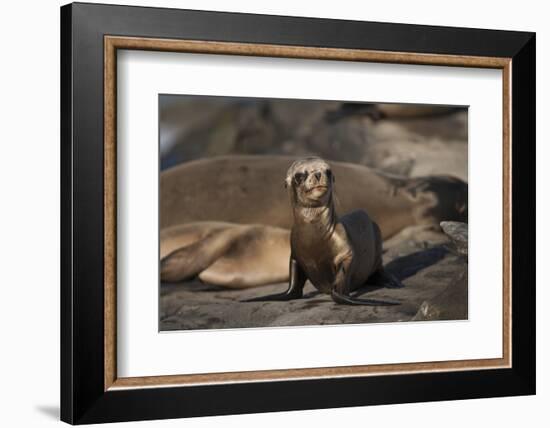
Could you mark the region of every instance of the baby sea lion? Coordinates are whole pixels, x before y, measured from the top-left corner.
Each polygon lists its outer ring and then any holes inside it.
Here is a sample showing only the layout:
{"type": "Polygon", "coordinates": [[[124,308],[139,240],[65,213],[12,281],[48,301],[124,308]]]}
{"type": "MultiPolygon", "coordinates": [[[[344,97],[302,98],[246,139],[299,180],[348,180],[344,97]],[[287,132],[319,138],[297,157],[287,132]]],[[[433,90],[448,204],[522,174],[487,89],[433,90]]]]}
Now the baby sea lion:
{"type": "Polygon", "coordinates": [[[303,288],[307,279],[322,293],[329,294],[335,302],[343,304],[360,305],[392,305],[400,303],[379,300],[354,298],[349,294],[367,284],[391,287],[401,287],[400,282],[385,271],[382,264],[382,239],[379,227],[364,210],[357,210],[338,218],[334,205],[333,194],[334,175],[328,163],[319,158],[312,157],[294,162],[288,170],[285,182],[290,198],[294,221],[291,231],[290,243],[289,286],[286,292],[253,299],[248,301],[272,301],[297,299],[303,297],[303,288]]]}

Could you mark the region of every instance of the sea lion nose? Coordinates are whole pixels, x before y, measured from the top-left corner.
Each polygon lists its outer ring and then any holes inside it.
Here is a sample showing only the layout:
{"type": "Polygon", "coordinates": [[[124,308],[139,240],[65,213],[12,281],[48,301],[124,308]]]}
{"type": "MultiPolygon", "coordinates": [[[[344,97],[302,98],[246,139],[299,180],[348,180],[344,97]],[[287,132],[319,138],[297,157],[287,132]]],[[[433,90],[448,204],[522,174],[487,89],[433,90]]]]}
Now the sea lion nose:
{"type": "Polygon", "coordinates": [[[321,173],[319,172],[315,172],[314,175],[317,180],[318,181],[319,181],[321,177],[321,173]]]}

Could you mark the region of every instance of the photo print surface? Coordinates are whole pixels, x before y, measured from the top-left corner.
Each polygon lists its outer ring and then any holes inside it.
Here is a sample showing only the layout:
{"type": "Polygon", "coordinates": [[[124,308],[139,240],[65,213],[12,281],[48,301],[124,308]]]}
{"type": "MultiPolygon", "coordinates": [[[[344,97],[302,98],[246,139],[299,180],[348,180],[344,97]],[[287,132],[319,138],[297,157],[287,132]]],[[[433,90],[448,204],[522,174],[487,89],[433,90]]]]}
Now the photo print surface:
{"type": "Polygon", "coordinates": [[[159,94],[160,187],[159,191],[160,243],[159,329],[163,331],[352,324],[468,319],[468,107],[459,106],[365,103],[335,101],[249,98],[159,94]]]}

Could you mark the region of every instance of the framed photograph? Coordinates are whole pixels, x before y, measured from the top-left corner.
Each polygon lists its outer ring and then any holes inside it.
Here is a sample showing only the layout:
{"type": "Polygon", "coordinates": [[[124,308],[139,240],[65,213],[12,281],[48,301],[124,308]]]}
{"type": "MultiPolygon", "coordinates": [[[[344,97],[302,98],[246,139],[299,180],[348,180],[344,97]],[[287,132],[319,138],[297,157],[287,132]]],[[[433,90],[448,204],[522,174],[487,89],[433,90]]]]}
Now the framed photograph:
{"type": "Polygon", "coordinates": [[[61,7],[61,420],[77,424],[535,394],[535,37],[534,33],[75,3],[61,7]]]}

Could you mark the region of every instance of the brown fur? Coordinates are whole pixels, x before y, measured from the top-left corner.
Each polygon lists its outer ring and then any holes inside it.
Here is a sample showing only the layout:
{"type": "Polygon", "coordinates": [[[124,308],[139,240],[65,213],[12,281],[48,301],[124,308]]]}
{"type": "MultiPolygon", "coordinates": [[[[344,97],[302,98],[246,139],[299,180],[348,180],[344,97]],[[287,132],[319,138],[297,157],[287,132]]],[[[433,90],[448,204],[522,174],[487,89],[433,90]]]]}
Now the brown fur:
{"type": "Polygon", "coordinates": [[[215,222],[199,222],[165,228],[161,232],[160,248],[161,266],[161,281],[166,282],[176,282],[196,277],[207,283],[233,288],[244,288],[286,281],[288,277],[288,259],[290,255],[290,232],[284,229],[260,225],[243,225],[215,222]]]}
{"type": "MultiPolygon", "coordinates": [[[[239,155],[212,158],[185,163],[161,173],[160,196],[160,218],[161,228],[192,222],[205,221],[227,222],[243,224],[263,224],[290,229],[293,223],[292,213],[288,205],[288,197],[284,187],[285,171],[297,158],[284,156],[250,156],[239,155]]],[[[379,226],[384,240],[406,227],[421,224],[438,224],[446,220],[467,221],[467,184],[460,180],[449,176],[433,176],[414,178],[393,177],[361,165],[339,162],[330,162],[337,179],[335,185],[338,198],[336,205],[339,212],[350,212],[357,209],[365,210],[379,226]]]]}
{"type": "Polygon", "coordinates": [[[289,262],[289,285],[286,292],[252,299],[249,301],[284,301],[302,298],[305,283],[308,279],[320,292],[331,295],[335,302],[350,305],[393,305],[399,303],[370,299],[360,299],[350,296],[351,292],[364,286],[369,282],[380,286],[401,287],[400,283],[385,271],[382,265],[382,241],[378,227],[365,211],[357,210],[339,217],[334,206],[334,195],[333,191],[335,176],[330,165],[320,158],[311,157],[297,161],[289,168],[285,182],[287,187],[294,218],[294,222],[291,232],[291,254],[289,262]]]}

